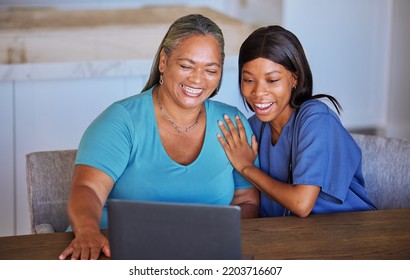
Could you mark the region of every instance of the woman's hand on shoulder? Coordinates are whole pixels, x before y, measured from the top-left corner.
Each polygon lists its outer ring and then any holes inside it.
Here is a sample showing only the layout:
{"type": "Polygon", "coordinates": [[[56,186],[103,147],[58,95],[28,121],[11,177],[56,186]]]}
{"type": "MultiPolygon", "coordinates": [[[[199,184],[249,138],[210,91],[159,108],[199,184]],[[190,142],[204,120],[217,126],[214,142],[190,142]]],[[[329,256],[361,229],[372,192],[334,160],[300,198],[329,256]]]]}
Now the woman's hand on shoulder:
{"type": "Polygon", "coordinates": [[[235,117],[236,127],[235,126],[230,118],[226,114],[224,118],[227,128],[222,121],[219,121],[218,124],[223,135],[218,134],[218,139],[231,163],[238,172],[242,174],[245,169],[254,165],[258,152],[258,144],[254,135],[252,135],[252,143],[250,146],[247,140],[246,132],[243,124],[241,120],[238,116],[235,117]]]}

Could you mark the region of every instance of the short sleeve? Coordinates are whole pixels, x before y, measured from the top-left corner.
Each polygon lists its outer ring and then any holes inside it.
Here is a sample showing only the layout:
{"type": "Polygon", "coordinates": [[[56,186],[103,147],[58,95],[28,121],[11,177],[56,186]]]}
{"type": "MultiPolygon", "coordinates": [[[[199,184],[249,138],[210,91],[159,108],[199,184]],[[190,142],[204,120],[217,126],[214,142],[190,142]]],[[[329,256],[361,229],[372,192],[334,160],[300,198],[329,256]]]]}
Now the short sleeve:
{"type": "Polygon", "coordinates": [[[300,111],[295,124],[295,132],[294,146],[297,152],[295,153],[293,175],[294,184],[303,184],[319,186],[325,199],[341,203],[345,200],[346,196],[355,173],[360,164],[361,154],[360,148],[356,144],[348,132],[342,125],[337,115],[323,103],[320,110],[314,110],[308,107],[300,111]]]}
{"type": "Polygon", "coordinates": [[[130,116],[127,110],[120,104],[114,103],[98,116],[90,125],[86,130],[80,142],[75,163],[87,165],[94,167],[102,171],[111,177],[116,182],[123,172],[129,161],[130,154],[132,147],[133,124],[130,116]]]}

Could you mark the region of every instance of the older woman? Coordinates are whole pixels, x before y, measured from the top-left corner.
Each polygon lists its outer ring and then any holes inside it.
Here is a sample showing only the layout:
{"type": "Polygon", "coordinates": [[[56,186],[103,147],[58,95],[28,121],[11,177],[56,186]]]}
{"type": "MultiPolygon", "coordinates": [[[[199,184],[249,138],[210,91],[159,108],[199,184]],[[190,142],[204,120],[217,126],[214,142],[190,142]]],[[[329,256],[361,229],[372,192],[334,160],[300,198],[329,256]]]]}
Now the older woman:
{"type": "Polygon", "coordinates": [[[233,168],[215,136],[218,130],[217,120],[225,114],[232,116],[240,115],[244,121],[247,131],[252,132],[249,125],[237,108],[209,100],[218,90],[221,81],[224,57],[224,41],[222,33],[218,26],[209,19],[200,15],[188,15],[177,20],[172,24],[160,45],[153,64],[150,77],[142,93],[117,102],[105,110],[87,129],[81,141],[78,151],[72,185],[72,189],[68,204],[68,214],[75,238],[61,254],[59,259],[97,259],[101,252],[110,257],[109,241],[101,234],[100,229],[107,227],[107,213],[105,206],[107,199],[115,198],[119,199],[176,202],[229,205],[230,204],[241,205],[242,217],[254,217],[258,215],[259,196],[257,190],[233,168]]]}

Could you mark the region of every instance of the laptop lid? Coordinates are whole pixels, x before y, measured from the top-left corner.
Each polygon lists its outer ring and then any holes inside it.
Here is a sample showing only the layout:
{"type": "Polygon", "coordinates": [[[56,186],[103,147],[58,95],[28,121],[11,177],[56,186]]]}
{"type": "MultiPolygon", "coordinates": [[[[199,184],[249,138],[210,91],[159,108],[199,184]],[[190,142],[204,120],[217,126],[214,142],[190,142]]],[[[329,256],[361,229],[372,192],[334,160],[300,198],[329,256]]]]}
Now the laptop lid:
{"type": "Polygon", "coordinates": [[[133,201],[110,199],[108,203],[108,218],[109,226],[108,230],[111,253],[111,259],[127,259],[164,260],[168,259],[183,260],[196,260],[241,259],[241,244],[240,211],[239,206],[222,206],[195,204],[152,202],[133,201]]]}

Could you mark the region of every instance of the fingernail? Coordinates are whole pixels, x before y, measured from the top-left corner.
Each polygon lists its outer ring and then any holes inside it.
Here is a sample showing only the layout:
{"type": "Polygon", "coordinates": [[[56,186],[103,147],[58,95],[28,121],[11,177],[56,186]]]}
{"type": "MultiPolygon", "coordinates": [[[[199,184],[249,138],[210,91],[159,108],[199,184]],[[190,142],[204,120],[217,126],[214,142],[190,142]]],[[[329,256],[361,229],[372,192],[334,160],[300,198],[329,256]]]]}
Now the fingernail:
{"type": "Polygon", "coordinates": [[[223,122],[219,120],[218,121],[218,125],[222,126],[223,124],[223,122]]]}
{"type": "Polygon", "coordinates": [[[228,115],[225,114],[224,117],[225,119],[229,119],[228,115]]]}

